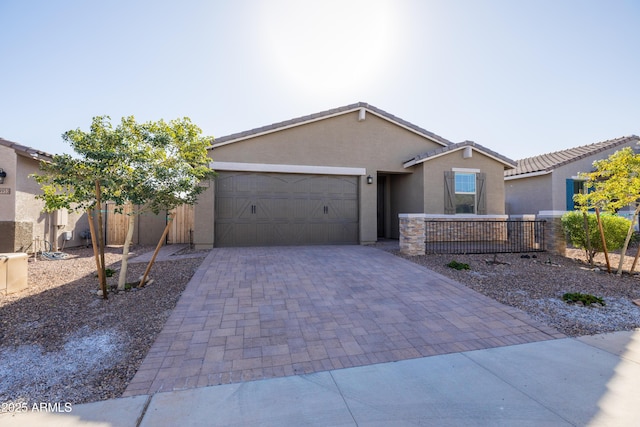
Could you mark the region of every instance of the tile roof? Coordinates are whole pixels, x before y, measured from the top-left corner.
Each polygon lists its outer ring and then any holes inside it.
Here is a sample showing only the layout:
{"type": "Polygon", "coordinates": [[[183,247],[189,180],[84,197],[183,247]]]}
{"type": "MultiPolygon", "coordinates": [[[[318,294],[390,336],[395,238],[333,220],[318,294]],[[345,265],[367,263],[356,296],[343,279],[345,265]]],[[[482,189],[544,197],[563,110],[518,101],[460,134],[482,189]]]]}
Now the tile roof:
{"type": "Polygon", "coordinates": [[[275,132],[280,130],[331,117],[352,112],[362,108],[374,114],[386,119],[410,130],[444,146],[451,144],[451,142],[435,134],[369,104],[362,102],[353,104],[324,111],[317,113],[296,118],[249,130],[221,137],[215,138],[213,149],[214,147],[246,139],[267,133],[275,132]]]}
{"type": "Polygon", "coordinates": [[[596,154],[606,150],[627,144],[634,141],[638,144],[640,137],[633,135],[632,135],[609,140],[544,154],[523,159],[517,161],[517,168],[505,171],[505,177],[521,175],[538,172],[550,172],[556,168],[567,164],[596,154]]]}
{"type": "Polygon", "coordinates": [[[37,149],[19,144],[15,142],[10,141],[0,138],[0,145],[2,145],[15,150],[19,154],[30,157],[36,159],[47,161],[51,161],[54,155],[37,149]]]}
{"type": "Polygon", "coordinates": [[[516,162],[494,151],[472,141],[464,141],[459,143],[451,144],[445,147],[441,147],[419,155],[405,162],[405,167],[409,167],[413,165],[427,161],[447,153],[463,149],[466,147],[471,147],[472,149],[482,153],[504,164],[506,170],[507,169],[516,168],[516,162]]]}

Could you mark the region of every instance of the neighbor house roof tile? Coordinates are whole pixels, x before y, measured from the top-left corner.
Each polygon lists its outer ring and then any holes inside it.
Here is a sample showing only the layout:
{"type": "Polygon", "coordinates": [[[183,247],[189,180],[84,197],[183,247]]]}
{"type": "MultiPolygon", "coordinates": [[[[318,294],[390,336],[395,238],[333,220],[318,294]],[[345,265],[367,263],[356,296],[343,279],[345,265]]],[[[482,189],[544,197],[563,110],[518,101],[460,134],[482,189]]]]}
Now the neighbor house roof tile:
{"type": "Polygon", "coordinates": [[[522,159],[517,161],[517,165],[515,169],[505,171],[505,177],[521,175],[539,172],[550,172],[559,167],[609,149],[624,145],[634,141],[638,144],[640,137],[633,135],[622,137],[581,146],[540,155],[522,159]]]}
{"type": "Polygon", "coordinates": [[[54,155],[31,147],[25,146],[15,142],[0,138],[0,145],[5,146],[14,150],[19,154],[37,159],[48,161],[52,159],[54,155]]]}

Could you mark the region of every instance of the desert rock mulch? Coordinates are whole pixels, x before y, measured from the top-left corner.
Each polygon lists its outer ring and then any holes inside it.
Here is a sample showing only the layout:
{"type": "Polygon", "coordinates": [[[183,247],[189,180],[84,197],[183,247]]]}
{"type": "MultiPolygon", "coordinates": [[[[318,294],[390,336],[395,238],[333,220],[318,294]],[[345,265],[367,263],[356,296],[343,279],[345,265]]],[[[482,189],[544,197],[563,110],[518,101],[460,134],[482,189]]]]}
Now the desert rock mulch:
{"type": "Polygon", "coordinates": [[[615,275],[620,255],[612,254],[610,258],[613,274],[608,274],[603,255],[598,255],[594,267],[587,263],[583,250],[568,249],[566,256],[556,256],[545,253],[513,254],[433,255],[403,257],[453,279],[504,304],[519,308],[538,320],[572,337],[640,328],[640,307],[632,301],[640,299],[640,274],[628,274],[636,249],[631,250],[625,260],[624,268],[625,272],[622,276],[615,275]],[[603,298],[605,306],[582,306],[565,302],[562,297],[566,293],[581,293],[603,298]],[[457,270],[447,266],[452,261],[468,265],[469,269],[457,270]]]}
{"type": "MultiPolygon", "coordinates": [[[[146,287],[118,293],[109,293],[107,299],[97,296],[98,281],[92,249],[84,248],[66,249],[67,258],[60,260],[30,260],[28,268],[28,289],[0,297],[0,402],[25,402],[29,405],[41,402],[68,402],[74,404],[119,397],[126,388],[167,319],[188,282],[205,257],[207,252],[196,253],[193,258],[155,262],[150,275],[155,281],[146,287]]],[[[116,272],[107,283],[117,285],[122,248],[110,247],[106,251],[105,265],[116,272]]],[[[147,263],[133,263],[128,266],[127,282],[134,282],[144,271],[147,263]]],[[[154,249],[150,247],[136,247],[133,252],[138,255],[154,249]]]]}

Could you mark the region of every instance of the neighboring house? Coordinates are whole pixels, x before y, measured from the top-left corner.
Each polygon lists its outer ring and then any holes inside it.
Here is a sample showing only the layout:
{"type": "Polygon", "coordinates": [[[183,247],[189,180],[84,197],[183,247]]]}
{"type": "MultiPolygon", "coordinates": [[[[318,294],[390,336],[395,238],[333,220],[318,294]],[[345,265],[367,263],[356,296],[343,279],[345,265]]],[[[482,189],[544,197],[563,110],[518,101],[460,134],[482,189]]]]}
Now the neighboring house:
{"type": "Polygon", "coordinates": [[[210,154],[213,169],[219,174],[201,196],[195,208],[195,242],[197,247],[267,245],[336,244],[374,243],[378,238],[399,238],[398,213],[422,213],[452,217],[456,214],[478,217],[504,214],[504,170],[515,167],[515,162],[478,144],[467,141],[456,144],[366,103],[358,103],[215,139],[210,154]]]}
{"type": "Polygon", "coordinates": [[[0,167],[3,171],[0,176],[4,176],[0,185],[0,252],[32,252],[34,248],[34,242],[41,241],[51,242],[51,248],[43,246],[34,250],[54,250],[63,246],[76,246],[85,243],[80,235],[81,230],[88,229],[87,216],[67,212],[67,209],[49,213],[43,213],[44,201],[35,199],[35,195],[41,194],[40,186],[30,175],[39,172],[39,161],[50,161],[53,155],[0,138],[0,167]]]}
{"type": "Polygon", "coordinates": [[[593,171],[593,161],[604,159],[624,147],[631,147],[637,151],[640,138],[634,135],[614,139],[518,160],[516,168],[505,171],[506,210],[509,215],[537,214],[542,211],[552,215],[557,215],[574,209],[573,195],[584,191],[584,182],[578,174],[593,171]]]}

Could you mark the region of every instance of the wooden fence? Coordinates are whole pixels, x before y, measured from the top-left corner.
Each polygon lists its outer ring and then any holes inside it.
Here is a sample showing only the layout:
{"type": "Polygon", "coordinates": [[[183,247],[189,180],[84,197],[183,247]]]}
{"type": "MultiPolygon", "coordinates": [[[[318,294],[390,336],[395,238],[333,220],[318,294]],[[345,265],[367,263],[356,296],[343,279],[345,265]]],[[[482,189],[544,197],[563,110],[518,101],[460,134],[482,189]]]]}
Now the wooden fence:
{"type": "MultiPolygon", "coordinates": [[[[127,205],[121,208],[121,212],[116,212],[117,208],[114,203],[107,203],[104,218],[106,243],[109,245],[120,245],[124,244],[128,227],[129,217],[133,210],[131,205],[127,205]]],[[[175,209],[175,215],[167,237],[166,244],[191,243],[194,221],[194,211],[193,206],[187,205],[182,205],[175,209]]],[[[140,231],[142,221],[148,220],[152,217],[147,213],[137,216],[135,227],[140,231]]],[[[156,240],[160,238],[163,230],[158,227],[156,240]]],[[[168,216],[162,213],[157,217],[168,216]]],[[[134,234],[134,244],[137,240],[134,234]]],[[[163,223],[166,224],[166,218],[163,223]]]]}
{"type": "Polygon", "coordinates": [[[128,227],[129,215],[132,211],[132,207],[130,204],[125,206],[120,207],[121,212],[116,212],[117,206],[113,203],[107,203],[104,215],[106,244],[111,245],[120,245],[124,244],[128,227]]]}
{"type": "Polygon", "coordinates": [[[173,211],[175,215],[167,237],[167,244],[188,243],[192,243],[192,235],[194,224],[194,206],[185,204],[176,208],[173,211]]]}

